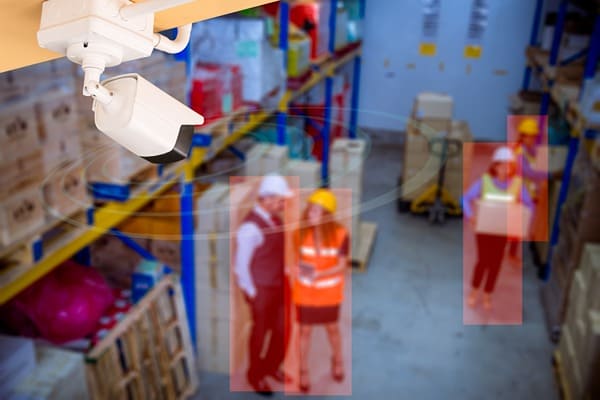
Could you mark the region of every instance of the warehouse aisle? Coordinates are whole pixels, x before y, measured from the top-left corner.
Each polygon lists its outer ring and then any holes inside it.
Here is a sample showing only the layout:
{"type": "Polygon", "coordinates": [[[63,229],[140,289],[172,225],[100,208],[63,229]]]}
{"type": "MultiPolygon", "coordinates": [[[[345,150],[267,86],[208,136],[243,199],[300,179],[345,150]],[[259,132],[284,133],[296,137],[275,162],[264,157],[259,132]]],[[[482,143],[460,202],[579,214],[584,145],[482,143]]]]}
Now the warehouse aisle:
{"type": "MultiPolygon", "coordinates": [[[[368,271],[365,275],[353,274],[353,398],[480,399],[527,399],[532,398],[557,399],[550,361],[551,345],[548,339],[534,268],[530,265],[524,266],[523,303],[523,326],[503,327],[464,326],[462,311],[462,230],[460,220],[452,220],[445,226],[432,229],[425,218],[397,214],[394,202],[363,214],[365,220],[376,222],[380,228],[368,271]]],[[[393,189],[400,169],[401,146],[375,137],[371,153],[367,161],[366,171],[381,171],[365,180],[365,199],[371,199],[393,189]]],[[[197,399],[250,398],[247,393],[229,394],[229,380],[225,375],[203,374],[197,399]]],[[[274,398],[286,397],[280,394],[274,398]]]]}

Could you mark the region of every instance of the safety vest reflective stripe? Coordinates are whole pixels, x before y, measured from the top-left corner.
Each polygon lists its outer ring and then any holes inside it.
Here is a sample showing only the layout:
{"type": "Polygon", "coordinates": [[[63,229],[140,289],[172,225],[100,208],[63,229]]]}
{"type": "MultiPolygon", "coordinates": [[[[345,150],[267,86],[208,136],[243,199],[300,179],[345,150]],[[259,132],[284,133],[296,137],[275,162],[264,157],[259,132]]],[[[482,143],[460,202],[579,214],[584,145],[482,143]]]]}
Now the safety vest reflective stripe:
{"type": "Polygon", "coordinates": [[[512,201],[517,201],[520,196],[522,185],[522,181],[519,177],[515,177],[506,189],[501,189],[497,187],[490,175],[486,173],[482,178],[482,187],[481,198],[486,200],[505,201],[507,202],[512,201]]]}
{"type": "Polygon", "coordinates": [[[316,249],[314,247],[302,246],[301,245],[300,252],[302,254],[300,255],[313,257],[317,255],[316,249]]]}
{"type": "Polygon", "coordinates": [[[320,288],[326,288],[333,287],[341,283],[341,278],[339,277],[333,277],[331,278],[326,278],[319,280],[313,281],[311,282],[310,280],[303,278],[299,279],[299,281],[302,285],[311,287],[320,288]]]}
{"type": "MultiPolygon", "coordinates": [[[[319,250],[319,255],[325,257],[337,257],[339,253],[339,249],[332,247],[324,247],[319,250]]],[[[317,250],[315,247],[305,246],[301,246],[300,251],[301,255],[311,257],[317,256],[317,250]]]]}
{"type": "Polygon", "coordinates": [[[515,201],[515,196],[511,194],[502,194],[486,193],[488,194],[484,194],[484,199],[487,200],[498,201],[511,202],[515,201]]]}

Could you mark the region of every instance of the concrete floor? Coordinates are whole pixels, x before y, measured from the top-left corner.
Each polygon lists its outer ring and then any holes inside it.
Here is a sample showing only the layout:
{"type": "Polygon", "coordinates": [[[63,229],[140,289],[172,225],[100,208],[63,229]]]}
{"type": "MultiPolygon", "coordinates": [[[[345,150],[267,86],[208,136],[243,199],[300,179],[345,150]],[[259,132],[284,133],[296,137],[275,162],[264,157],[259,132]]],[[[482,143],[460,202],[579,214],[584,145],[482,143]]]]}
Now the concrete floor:
{"type": "MultiPolygon", "coordinates": [[[[538,282],[527,253],[523,270],[523,324],[519,326],[463,326],[463,310],[462,221],[450,220],[445,226],[431,227],[425,218],[397,213],[394,201],[386,203],[364,213],[363,219],[377,223],[379,228],[377,240],[366,274],[354,274],[352,284],[353,398],[360,399],[558,399],[550,362],[552,346],[549,341],[538,293],[538,282]]],[[[397,140],[374,135],[366,171],[379,171],[365,179],[364,198],[367,202],[393,190],[401,167],[401,146],[397,140]]],[[[260,397],[247,393],[230,393],[228,376],[202,373],[198,399],[243,399],[260,397]]],[[[273,398],[285,398],[282,393],[273,398]]]]}

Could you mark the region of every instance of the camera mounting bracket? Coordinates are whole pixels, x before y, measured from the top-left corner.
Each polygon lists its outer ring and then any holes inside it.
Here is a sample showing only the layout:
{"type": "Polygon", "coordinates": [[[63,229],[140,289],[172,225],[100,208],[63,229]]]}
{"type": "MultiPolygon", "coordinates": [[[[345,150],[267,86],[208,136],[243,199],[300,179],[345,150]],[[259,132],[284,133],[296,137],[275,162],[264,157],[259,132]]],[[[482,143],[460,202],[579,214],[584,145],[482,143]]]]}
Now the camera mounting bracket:
{"type": "Polygon", "coordinates": [[[83,95],[92,96],[103,103],[110,102],[111,93],[100,85],[100,78],[105,68],[115,66],[125,62],[150,56],[154,48],[171,53],[182,51],[190,40],[191,24],[179,28],[177,38],[171,40],[160,34],[154,33],[154,13],[158,11],[186,3],[192,0],[148,0],[134,4],[128,0],[48,0],[43,3],[40,28],[37,34],[39,46],[65,55],[71,61],[81,65],[85,73],[83,95]]]}

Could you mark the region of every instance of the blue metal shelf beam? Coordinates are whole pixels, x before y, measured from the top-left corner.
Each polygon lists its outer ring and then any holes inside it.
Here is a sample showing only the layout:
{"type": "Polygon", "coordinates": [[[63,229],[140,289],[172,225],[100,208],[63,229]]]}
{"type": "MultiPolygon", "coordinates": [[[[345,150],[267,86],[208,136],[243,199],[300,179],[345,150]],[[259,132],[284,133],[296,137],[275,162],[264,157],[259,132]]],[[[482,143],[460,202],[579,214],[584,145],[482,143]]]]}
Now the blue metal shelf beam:
{"type": "MultiPolygon", "coordinates": [[[[534,16],[534,20],[531,33],[529,44],[533,46],[537,45],[537,41],[538,35],[542,14],[544,0],[536,0],[536,6],[534,16]]],[[[524,76],[522,87],[523,90],[528,90],[530,85],[531,79],[531,75],[532,71],[530,65],[526,69],[524,76]]]]}

